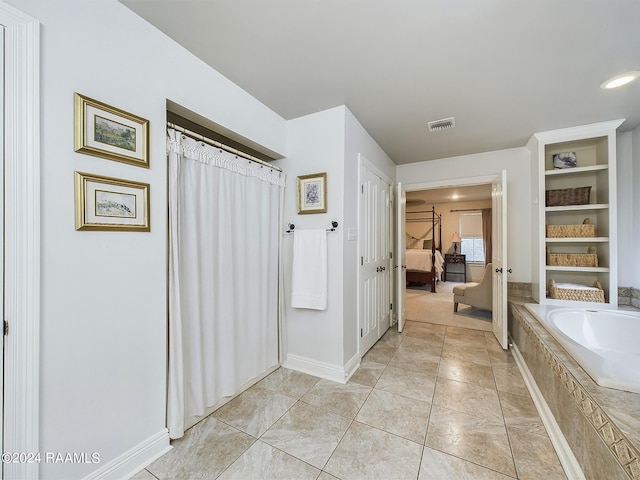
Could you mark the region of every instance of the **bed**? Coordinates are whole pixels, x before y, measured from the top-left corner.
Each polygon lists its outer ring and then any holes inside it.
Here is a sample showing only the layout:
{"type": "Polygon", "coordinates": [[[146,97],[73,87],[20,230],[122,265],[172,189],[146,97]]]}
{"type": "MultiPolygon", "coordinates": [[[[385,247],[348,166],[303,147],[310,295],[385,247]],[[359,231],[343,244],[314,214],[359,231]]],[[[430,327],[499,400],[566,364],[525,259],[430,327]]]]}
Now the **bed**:
{"type": "Polygon", "coordinates": [[[435,206],[432,206],[431,210],[407,212],[407,223],[419,222],[426,223],[430,228],[426,235],[421,238],[417,238],[409,235],[411,241],[407,243],[411,247],[406,249],[406,275],[407,287],[411,284],[430,285],[430,292],[435,292],[438,279],[440,279],[443,271],[444,260],[441,251],[442,247],[441,228],[441,215],[435,211],[435,206]],[[419,245],[422,248],[414,248],[419,245]]]}

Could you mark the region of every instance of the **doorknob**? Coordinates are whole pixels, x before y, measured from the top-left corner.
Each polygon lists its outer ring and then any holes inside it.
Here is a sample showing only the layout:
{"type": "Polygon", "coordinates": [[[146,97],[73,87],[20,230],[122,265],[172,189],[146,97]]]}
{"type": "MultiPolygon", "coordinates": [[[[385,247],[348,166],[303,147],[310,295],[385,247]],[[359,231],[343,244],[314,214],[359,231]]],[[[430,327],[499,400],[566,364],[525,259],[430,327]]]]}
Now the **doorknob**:
{"type": "Polygon", "coordinates": [[[503,271],[503,269],[501,268],[498,269],[497,267],[495,270],[496,273],[502,273],[503,271]]]}
{"type": "Polygon", "coordinates": [[[512,273],[512,269],[511,268],[507,270],[508,273],[512,273]]]}

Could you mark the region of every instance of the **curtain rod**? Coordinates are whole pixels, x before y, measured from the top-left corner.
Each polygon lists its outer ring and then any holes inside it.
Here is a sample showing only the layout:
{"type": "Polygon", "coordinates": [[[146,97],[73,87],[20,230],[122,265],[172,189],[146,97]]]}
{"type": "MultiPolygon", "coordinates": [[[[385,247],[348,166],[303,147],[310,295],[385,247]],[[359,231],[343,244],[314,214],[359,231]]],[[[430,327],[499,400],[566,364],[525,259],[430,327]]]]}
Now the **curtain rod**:
{"type": "Polygon", "coordinates": [[[476,208],[469,208],[467,209],[454,209],[450,210],[450,213],[459,212],[477,211],[481,211],[484,209],[476,208]]]}
{"type": "Polygon", "coordinates": [[[180,126],[170,122],[167,122],[167,126],[183,133],[189,136],[213,146],[242,157],[282,173],[282,169],[258,158],[231,147],[180,126]]]}
{"type": "Polygon", "coordinates": [[[442,215],[437,212],[430,210],[417,210],[411,211],[407,210],[406,213],[407,214],[414,214],[427,213],[432,214],[432,212],[435,216],[439,216],[442,215]]]}

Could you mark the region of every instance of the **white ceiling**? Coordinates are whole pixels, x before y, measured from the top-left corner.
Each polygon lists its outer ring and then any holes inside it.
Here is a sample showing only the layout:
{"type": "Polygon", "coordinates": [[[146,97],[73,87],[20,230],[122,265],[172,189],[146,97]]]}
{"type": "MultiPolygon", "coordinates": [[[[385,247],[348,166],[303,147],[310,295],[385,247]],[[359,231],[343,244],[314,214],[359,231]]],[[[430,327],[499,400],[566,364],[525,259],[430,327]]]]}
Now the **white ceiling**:
{"type": "Polygon", "coordinates": [[[640,70],[640,0],[188,0],[120,0],[126,5],[284,118],[294,118],[344,104],[397,165],[407,163],[523,146],[534,132],[615,119],[627,118],[620,130],[631,130],[640,124],[640,81],[614,91],[604,91],[598,86],[609,77],[630,70],[640,70]],[[455,116],[456,128],[429,134],[426,122],[455,116]]]}

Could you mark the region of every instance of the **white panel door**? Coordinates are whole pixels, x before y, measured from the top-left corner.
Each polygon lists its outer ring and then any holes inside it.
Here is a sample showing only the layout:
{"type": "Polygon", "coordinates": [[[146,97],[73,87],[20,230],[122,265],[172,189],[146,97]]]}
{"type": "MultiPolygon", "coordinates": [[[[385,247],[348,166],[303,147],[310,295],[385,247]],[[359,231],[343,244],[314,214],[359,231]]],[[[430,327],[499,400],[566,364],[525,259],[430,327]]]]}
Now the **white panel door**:
{"type": "Polygon", "coordinates": [[[359,240],[360,263],[359,282],[359,350],[362,357],[390,326],[391,312],[391,199],[391,185],[379,176],[363,161],[361,165],[361,187],[359,209],[360,229],[359,240]]]}
{"type": "Polygon", "coordinates": [[[398,325],[398,332],[402,332],[406,316],[406,305],[405,301],[406,289],[406,239],[405,235],[406,223],[406,193],[402,188],[401,183],[397,183],[396,190],[396,241],[395,260],[396,302],[396,312],[398,325]]]}
{"type": "Polygon", "coordinates": [[[378,256],[380,259],[380,279],[378,295],[380,303],[380,313],[378,325],[378,339],[382,336],[391,325],[392,303],[392,220],[392,203],[391,199],[392,193],[391,184],[379,177],[377,179],[379,194],[379,217],[380,221],[377,235],[380,239],[378,256]]]}
{"type": "Polygon", "coordinates": [[[378,209],[380,193],[378,189],[377,178],[369,169],[361,164],[361,174],[360,231],[359,237],[360,241],[360,277],[359,320],[360,336],[359,349],[362,356],[378,339],[377,335],[379,312],[379,303],[375,295],[378,290],[380,258],[378,256],[377,239],[375,234],[377,229],[378,209]]]}
{"type": "Polygon", "coordinates": [[[507,293],[507,283],[506,279],[507,269],[507,230],[506,226],[507,210],[507,196],[506,171],[504,170],[492,183],[492,245],[493,281],[493,296],[492,300],[493,316],[493,332],[503,349],[508,349],[507,293]]]}

